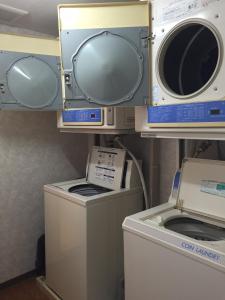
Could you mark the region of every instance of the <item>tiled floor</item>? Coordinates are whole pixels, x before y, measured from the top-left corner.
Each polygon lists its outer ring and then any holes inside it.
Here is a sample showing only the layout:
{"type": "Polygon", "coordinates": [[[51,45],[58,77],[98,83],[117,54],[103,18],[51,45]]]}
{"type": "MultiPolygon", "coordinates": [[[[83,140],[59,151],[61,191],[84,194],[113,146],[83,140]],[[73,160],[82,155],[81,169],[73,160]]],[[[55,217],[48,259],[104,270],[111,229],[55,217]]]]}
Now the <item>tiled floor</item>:
{"type": "Polygon", "coordinates": [[[54,300],[54,298],[49,295],[48,294],[40,285],[36,280],[37,279],[28,279],[14,285],[13,286],[0,289],[0,300],[54,300]]]}

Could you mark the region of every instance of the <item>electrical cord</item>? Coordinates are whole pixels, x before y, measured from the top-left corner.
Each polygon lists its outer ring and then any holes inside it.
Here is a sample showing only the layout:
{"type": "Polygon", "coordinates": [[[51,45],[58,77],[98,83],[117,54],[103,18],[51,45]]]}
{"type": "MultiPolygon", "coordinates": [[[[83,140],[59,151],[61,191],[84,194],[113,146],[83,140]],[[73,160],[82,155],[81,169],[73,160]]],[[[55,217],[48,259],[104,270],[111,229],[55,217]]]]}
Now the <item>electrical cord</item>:
{"type": "Polygon", "coordinates": [[[150,209],[148,208],[152,207],[152,200],[150,196],[150,200],[148,203],[148,199],[147,190],[143,174],[140,166],[136,158],[130,150],[121,142],[119,137],[117,135],[114,140],[121,148],[127,151],[127,152],[134,162],[135,165],[138,171],[142,186],[144,195],[145,207],[145,209],[150,209]]]}
{"type": "Polygon", "coordinates": [[[201,143],[197,148],[193,156],[194,158],[198,158],[200,155],[200,154],[205,152],[212,146],[212,142],[210,141],[205,141],[201,143]]]}
{"type": "Polygon", "coordinates": [[[218,159],[221,160],[225,160],[223,154],[221,147],[221,145],[220,141],[215,142],[217,143],[217,151],[218,159]]]}

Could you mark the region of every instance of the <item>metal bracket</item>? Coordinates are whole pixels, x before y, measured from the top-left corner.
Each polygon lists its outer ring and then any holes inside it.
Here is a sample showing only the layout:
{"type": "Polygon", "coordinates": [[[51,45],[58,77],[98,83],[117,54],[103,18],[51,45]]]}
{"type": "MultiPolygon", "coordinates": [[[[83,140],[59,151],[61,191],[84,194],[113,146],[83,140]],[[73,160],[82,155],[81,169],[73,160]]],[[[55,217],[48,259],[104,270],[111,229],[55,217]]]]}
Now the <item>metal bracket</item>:
{"type": "Polygon", "coordinates": [[[64,74],[65,83],[67,86],[71,86],[72,84],[72,72],[69,72],[65,71],[64,74]]]}
{"type": "Polygon", "coordinates": [[[183,206],[184,200],[180,199],[177,199],[177,201],[176,208],[182,212],[183,210],[183,206]]]}

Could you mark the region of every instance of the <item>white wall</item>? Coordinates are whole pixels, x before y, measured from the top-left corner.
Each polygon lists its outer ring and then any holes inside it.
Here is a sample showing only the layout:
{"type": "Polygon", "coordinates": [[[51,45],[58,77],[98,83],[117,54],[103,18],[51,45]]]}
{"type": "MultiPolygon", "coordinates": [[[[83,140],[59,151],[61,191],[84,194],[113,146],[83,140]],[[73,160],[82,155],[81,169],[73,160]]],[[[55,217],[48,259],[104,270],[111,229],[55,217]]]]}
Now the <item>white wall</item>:
{"type": "Polygon", "coordinates": [[[0,114],[0,226],[0,256],[1,260],[0,273],[0,283],[4,282],[34,269],[36,250],[36,243],[39,236],[44,232],[43,203],[43,184],[63,181],[80,177],[84,175],[88,146],[88,139],[87,135],[60,134],[56,127],[56,113],[50,112],[2,112],[0,114]]]}
{"type": "MultiPolygon", "coordinates": [[[[36,250],[36,243],[39,236],[44,232],[43,189],[43,184],[73,179],[83,176],[85,172],[86,159],[88,148],[88,135],[82,135],[60,134],[56,126],[56,113],[52,112],[10,112],[2,111],[0,114],[0,242],[0,256],[1,260],[0,273],[0,283],[4,282],[34,269],[36,250]]],[[[0,25],[0,32],[4,32],[33,35],[41,35],[33,31],[0,25]]]]}

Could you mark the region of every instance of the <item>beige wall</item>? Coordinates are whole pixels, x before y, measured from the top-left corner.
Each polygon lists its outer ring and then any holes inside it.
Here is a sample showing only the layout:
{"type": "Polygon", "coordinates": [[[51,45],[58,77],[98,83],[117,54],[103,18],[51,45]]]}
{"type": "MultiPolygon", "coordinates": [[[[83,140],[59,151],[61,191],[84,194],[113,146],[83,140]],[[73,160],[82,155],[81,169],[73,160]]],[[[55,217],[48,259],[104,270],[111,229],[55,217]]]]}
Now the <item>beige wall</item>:
{"type": "Polygon", "coordinates": [[[168,201],[170,195],[173,179],[176,171],[179,167],[179,160],[178,145],[178,141],[173,139],[161,139],[160,142],[160,154],[159,158],[160,172],[159,191],[160,189],[160,203],[164,203],[168,201]]]}
{"type": "Polygon", "coordinates": [[[151,139],[147,139],[141,138],[139,134],[127,136],[122,139],[124,143],[130,151],[132,151],[136,158],[142,161],[142,167],[145,180],[147,188],[148,194],[152,199],[153,205],[159,205],[159,169],[160,171],[159,164],[159,140],[151,139]]]}
{"type": "Polygon", "coordinates": [[[39,236],[44,232],[43,205],[43,193],[42,188],[44,184],[73,179],[83,176],[85,172],[86,161],[88,146],[88,139],[87,135],[60,134],[56,127],[56,113],[50,112],[2,112],[0,114],[0,225],[0,256],[1,260],[0,275],[0,283],[4,282],[34,269],[36,250],[36,243],[39,236]]]}
{"type": "MultiPolygon", "coordinates": [[[[49,183],[73,179],[83,176],[85,172],[86,160],[88,148],[88,136],[64,134],[60,134],[56,126],[56,113],[52,112],[10,112],[2,111],[0,114],[0,225],[0,256],[1,260],[0,275],[0,283],[4,282],[34,269],[36,250],[36,243],[38,238],[44,231],[44,226],[43,195],[42,188],[44,184],[49,183]]],[[[0,32],[4,32],[33,35],[40,35],[40,34],[29,30],[0,25],[0,32]]]]}

